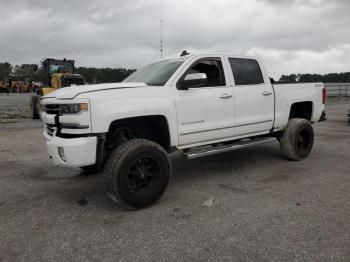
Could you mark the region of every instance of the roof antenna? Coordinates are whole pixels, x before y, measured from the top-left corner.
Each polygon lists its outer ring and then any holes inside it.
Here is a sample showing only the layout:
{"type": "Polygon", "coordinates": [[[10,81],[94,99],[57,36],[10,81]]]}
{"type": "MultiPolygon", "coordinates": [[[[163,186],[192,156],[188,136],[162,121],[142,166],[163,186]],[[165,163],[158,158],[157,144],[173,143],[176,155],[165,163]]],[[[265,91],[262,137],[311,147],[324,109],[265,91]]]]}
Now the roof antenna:
{"type": "Polygon", "coordinates": [[[163,60],[163,21],[161,18],[160,23],[160,52],[161,60],[163,60]]]}
{"type": "Polygon", "coordinates": [[[186,51],[188,50],[184,50],[184,52],[183,50],[180,56],[183,56],[191,54],[186,51]]]}
{"type": "Polygon", "coordinates": [[[186,51],[188,50],[184,50],[181,54],[180,56],[183,57],[181,56],[185,56],[191,54],[186,51]]]}

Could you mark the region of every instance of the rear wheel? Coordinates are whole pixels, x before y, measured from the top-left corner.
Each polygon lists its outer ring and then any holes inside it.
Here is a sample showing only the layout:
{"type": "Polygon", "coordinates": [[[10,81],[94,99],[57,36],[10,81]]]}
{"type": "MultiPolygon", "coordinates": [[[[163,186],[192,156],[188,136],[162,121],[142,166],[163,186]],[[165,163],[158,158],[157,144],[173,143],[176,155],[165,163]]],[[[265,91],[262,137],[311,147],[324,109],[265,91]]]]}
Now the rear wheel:
{"type": "Polygon", "coordinates": [[[170,162],[164,149],[159,145],[151,141],[143,139],[132,139],[121,144],[113,151],[106,163],[105,176],[108,190],[108,194],[111,199],[122,207],[128,209],[139,209],[149,206],[160,198],[164,192],[168,184],[170,178],[171,170],[170,162]]]}
{"type": "Polygon", "coordinates": [[[304,119],[297,118],[293,118],[288,121],[287,126],[284,131],[282,136],[280,139],[280,148],[282,153],[287,159],[294,160],[301,160],[307,157],[310,153],[312,149],[314,140],[314,134],[313,129],[311,124],[308,120],[304,119]]]}

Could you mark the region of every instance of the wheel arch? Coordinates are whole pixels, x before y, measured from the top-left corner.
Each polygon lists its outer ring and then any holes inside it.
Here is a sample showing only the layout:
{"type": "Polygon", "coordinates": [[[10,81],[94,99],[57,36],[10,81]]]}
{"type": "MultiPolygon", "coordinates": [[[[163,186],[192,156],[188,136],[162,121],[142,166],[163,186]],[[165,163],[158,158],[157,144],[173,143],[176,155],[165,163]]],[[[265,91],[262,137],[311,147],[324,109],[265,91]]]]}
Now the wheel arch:
{"type": "Polygon", "coordinates": [[[289,118],[287,119],[296,118],[302,118],[311,121],[313,116],[314,106],[312,101],[304,101],[300,102],[296,102],[291,104],[289,112],[289,118]]]}
{"type": "Polygon", "coordinates": [[[114,120],[109,124],[107,135],[112,133],[119,128],[127,128],[134,133],[135,137],[142,138],[150,140],[159,144],[167,151],[172,151],[171,142],[171,137],[169,125],[168,120],[165,115],[147,115],[143,116],[128,117],[114,120]]]}

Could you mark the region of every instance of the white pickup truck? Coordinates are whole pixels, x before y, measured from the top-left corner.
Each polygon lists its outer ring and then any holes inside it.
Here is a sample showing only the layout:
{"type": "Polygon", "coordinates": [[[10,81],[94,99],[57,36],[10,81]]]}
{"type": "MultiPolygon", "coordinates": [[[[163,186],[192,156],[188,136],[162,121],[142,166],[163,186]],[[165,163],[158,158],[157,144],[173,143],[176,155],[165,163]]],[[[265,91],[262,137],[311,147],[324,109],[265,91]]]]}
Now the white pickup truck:
{"type": "Polygon", "coordinates": [[[312,122],[325,120],[324,106],[326,94],[322,83],[272,85],[261,61],[257,58],[220,54],[202,54],[200,55],[187,55],[177,58],[153,63],[135,72],[121,83],[78,86],[62,88],[41,98],[41,118],[45,124],[44,133],[49,154],[55,164],[64,166],[79,167],[88,171],[97,171],[103,169],[107,184],[109,197],[123,207],[130,208],[143,208],[158,200],[166,189],[171,173],[171,165],[167,154],[181,149],[184,156],[189,159],[279,140],[281,153],[287,158],[293,160],[301,160],[310,154],[314,139],[312,122]]]}

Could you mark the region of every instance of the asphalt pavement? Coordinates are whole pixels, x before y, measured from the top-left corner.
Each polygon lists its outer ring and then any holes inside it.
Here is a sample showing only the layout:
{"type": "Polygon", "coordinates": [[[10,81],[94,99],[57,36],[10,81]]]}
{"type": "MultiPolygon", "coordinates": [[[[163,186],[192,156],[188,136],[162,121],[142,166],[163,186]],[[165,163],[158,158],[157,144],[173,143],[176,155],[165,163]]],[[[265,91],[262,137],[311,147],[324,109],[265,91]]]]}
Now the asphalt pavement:
{"type": "Polygon", "coordinates": [[[79,169],[73,169],[54,167],[48,158],[40,121],[20,120],[9,123],[0,123],[0,261],[241,261],[350,261],[350,125],[346,118],[346,110],[350,100],[342,100],[328,105],[328,121],[314,124],[316,136],[313,151],[306,160],[297,162],[288,161],[281,157],[278,142],[194,160],[185,160],[178,154],[172,155],[173,176],[164,196],[152,207],[138,211],[124,211],[107,198],[103,178],[99,175],[87,176],[79,169]]]}

